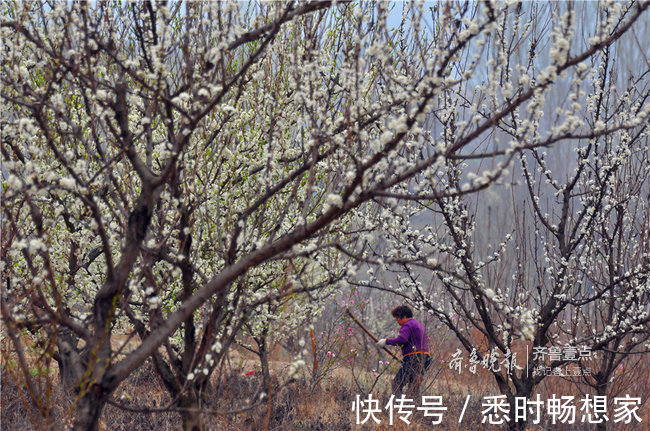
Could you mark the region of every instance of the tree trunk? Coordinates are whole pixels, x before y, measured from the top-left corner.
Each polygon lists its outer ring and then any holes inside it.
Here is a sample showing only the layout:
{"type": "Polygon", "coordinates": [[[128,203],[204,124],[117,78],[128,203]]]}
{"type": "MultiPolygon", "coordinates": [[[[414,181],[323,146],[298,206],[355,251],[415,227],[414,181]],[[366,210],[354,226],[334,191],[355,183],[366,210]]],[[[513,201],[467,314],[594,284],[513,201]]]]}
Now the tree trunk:
{"type": "MultiPolygon", "coordinates": [[[[506,425],[509,431],[522,431],[526,430],[529,421],[528,416],[523,420],[515,421],[516,405],[515,400],[517,397],[529,399],[533,391],[534,386],[531,381],[524,381],[512,388],[506,380],[502,378],[501,379],[497,378],[497,384],[499,387],[501,394],[506,395],[508,403],[510,407],[508,415],[509,420],[506,425]]],[[[526,411],[528,411],[528,407],[526,407],[526,411]]]]}
{"type": "Polygon", "coordinates": [[[263,384],[264,390],[268,389],[270,382],[270,373],[269,366],[268,353],[266,339],[266,333],[263,336],[255,338],[258,345],[259,351],[260,364],[262,372],[263,384]]]}
{"type": "Polygon", "coordinates": [[[66,390],[75,388],[83,374],[83,364],[86,359],[83,355],[78,352],[76,347],[78,340],[76,336],[68,328],[61,328],[58,332],[56,336],[57,353],[53,357],[57,362],[59,369],[59,375],[63,386],[66,390]]]}
{"type": "Polygon", "coordinates": [[[191,389],[187,394],[183,394],[180,401],[182,425],[184,431],[204,431],[204,424],[201,412],[199,398],[191,389]]]}
{"type": "MultiPolygon", "coordinates": [[[[609,388],[609,384],[608,379],[606,374],[605,377],[599,380],[596,387],[597,395],[602,396],[607,396],[609,388]]],[[[597,431],[607,431],[607,421],[603,420],[602,422],[597,424],[597,431]]]]}
{"type": "Polygon", "coordinates": [[[75,413],[75,422],[73,427],[73,431],[98,431],[99,420],[104,408],[107,395],[107,391],[103,390],[99,385],[94,384],[87,393],[78,400],[75,413]]]}
{"type": "MultiPolygon", "coordinates": [[[[188,431],[202,431],[205,427],[201,411],[201,405],[203,400],[210,396],[212,392],[212,388],[207,377],[203,379],[198,375],[195,381],[188,382],[184,392],[180,395],[183,385],[182,376],[177,376],[174,372],[172,368],[165,360],[159,352],[154,352],[153,357],[154,365],[170,396],[173,398],[179,397],[178,407],[180,407],[180,413],[182,424],[182,429],[188,431]]],[[[186,363],[188,367],[190,363],[188,360],[186,363]]],[[[189,351],[183,354],[189,354],[189,351]]]]}

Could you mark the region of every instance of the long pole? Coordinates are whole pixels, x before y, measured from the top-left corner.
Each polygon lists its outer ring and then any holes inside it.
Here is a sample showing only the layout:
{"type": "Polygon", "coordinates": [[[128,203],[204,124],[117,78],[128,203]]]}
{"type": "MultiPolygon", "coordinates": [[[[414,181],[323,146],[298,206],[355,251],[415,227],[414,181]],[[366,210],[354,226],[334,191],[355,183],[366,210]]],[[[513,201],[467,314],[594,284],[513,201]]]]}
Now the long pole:
{"type": "MultiPolygon", "coordinates": [[[[353,321],[375,342],[379,341],[361,322],[352,314],[350,310],[346,308],[346,312],[353,321]]],[[[382,349],[388,353],[390,355],[396,360],[400,362],[403,362],[396,355],[387,348],[384,346],[382,349]]]]}

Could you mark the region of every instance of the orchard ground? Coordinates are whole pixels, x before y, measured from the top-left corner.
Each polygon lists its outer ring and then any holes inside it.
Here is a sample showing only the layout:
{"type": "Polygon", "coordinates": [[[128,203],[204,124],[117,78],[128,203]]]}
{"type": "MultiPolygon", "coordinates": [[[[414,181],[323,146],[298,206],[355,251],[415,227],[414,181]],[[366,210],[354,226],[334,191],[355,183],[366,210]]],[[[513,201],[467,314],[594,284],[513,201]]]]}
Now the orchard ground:
{"type": "MultiPolygon", "coordinates": [[[[391,425],[389,411],[385,407],[390,398],[389,390],[392,377],[400,364],[384,353],[375,352],[378,366],[371,370],[365,369],[369,364],[348,360],[343,348],[338,350],[339,354],[325,353],[315,372],[312,352],[304,358],[306,364],[293,377],[289,376],[292,356],[279,346],[271,353],[270,370],[274,387],[269,398],[263,388],[259,360],[251,353],[240,347],[233,349],[212,377],[212,393],[206,394],[203,407],[208,430],[260,430],[266,427],[273,430],[409,430],[440,429],[444,430],[499,429],[497,425],[483,424],[484,397],[499,395],[492,377],[481,365],[473,374],[463,364],[460,371],[449,368],[454,356],[468,358],[466,354],[457,355],[457,348],[450,343],[441,343],[432,354],[434,361],[423,384],[422,396],[441,396],[444,408],[442,423],[434,426],[418,407],[423,403],[415,398],[406,424],[395,403],[393,410],[393,421],[391,425]],[[367,409],[361,412],[358,420],[352,407],[357,399],[367,400],[369,392],[378,402],[378,411],[369,417],[367,409]]],[[[116,390],[112,401],[104,410],[100,424],[101,430],[175,430],[181,427],[180,416],[170,405],[172,401],[149,360],[116,390]]],[[[647,401],[650,385],[650,362],[645,358],[632,366],[624,367],[615,375],[608,403],[608,430],[638,430],[650,423],[650,405],[647,401]],[[636,413],[643,422],[614,423],[612,399],[625,396],[641,397],[641,404],[636,413]]],[[[38,429],[38,412],[29,403],[25,388],[17,386],[15,358],[8,354],[5,344],[2,368],[2,430],[38,429]]],[[[550,376],[541,383],[537,392],[543,402],[555,397],[574,396],[575,424],[558,420],[555,425],[543,406],[540,424],[529,424],[528,430],[568,430],[597,429],[594,424],[581,423],[582,414],[580,401],[589,390],[558,376],[550,376]]],[[[51,429],[63,429],[72,422],[74,395],[62,391],[55,362],[50,368],[38,366],[38,358],[30,357],[34,374],[42,385],[50,385],[51,429]]],[[[137,346],[137,338],[117,334],[112,343],[115,349],[123,348],[125,352],[137,346]]],[[[358,354],[362,346],[348,350],[358,354]]]]}

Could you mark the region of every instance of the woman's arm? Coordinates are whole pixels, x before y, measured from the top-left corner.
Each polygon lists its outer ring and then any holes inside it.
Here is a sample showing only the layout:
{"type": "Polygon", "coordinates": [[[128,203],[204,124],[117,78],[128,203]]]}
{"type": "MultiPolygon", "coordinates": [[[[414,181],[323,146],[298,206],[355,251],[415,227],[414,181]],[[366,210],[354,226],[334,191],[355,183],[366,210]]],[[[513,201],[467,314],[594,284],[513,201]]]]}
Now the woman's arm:
{"type": "Polygon", "coordinates": [[[391,345],[402,345],[407,343],[409,339],[411,332],[411,328],[407,325],[403,325],[400,329],[398,336],[394,338],[390,338],[386,339],[386,344],[391,345]]]}

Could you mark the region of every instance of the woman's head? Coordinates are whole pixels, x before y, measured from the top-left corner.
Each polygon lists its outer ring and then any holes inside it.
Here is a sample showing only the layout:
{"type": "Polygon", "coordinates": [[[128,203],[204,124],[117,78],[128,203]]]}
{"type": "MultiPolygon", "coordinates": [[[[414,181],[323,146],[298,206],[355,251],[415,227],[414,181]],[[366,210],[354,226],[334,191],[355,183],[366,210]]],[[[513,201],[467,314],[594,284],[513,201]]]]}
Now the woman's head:
{"type": "Polygon", "coordinates": [[[412,318],[413,316],[412,310],[408,306],[404,305],[403,305],[396,307],[391,311],[391,315],[396,318],[412,318]]]}

